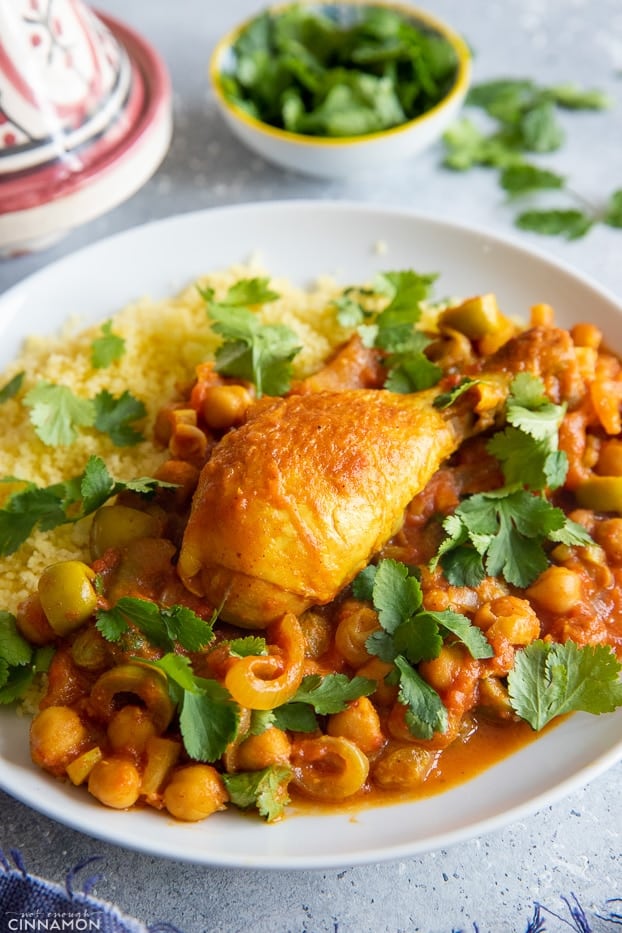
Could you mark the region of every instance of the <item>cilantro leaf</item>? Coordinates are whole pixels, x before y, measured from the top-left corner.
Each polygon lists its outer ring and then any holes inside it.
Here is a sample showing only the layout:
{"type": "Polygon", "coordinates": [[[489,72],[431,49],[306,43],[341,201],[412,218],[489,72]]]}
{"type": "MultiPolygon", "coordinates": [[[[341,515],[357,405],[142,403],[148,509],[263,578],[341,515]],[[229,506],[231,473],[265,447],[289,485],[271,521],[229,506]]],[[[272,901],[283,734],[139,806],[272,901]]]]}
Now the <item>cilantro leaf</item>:
{"type": "Polygon", "coordinates": [[[318,727],[318,721],[313,707],[304,702],[295,702],[292,700],[276,708],[272,711],[273,715],[273,722],[275,726],[285,731],[302,732],[314,732],[318,727]]]}
{"type": "Polygon", "coordinates": [[[422,603],[422,595],[421,586],[417,578],[409,574],[408,569],[405,565],[391,559],[379,562],[375,575],[373,589],[373,603],[378,612],[379,620],[384,630],[392,635],[400,624],[418,611],[422,603]]]}
{"type": "Polygon", "coordinates": [[[242,809],[256,807],[260,815],[265,818],[267,822],[274,822],[282,817],[286,806],[290,800],[287,788],[292,776],[291,770],[277,765],[273,765],[258,771],[244,772],[233,774],[224,774],[223,779],[231,801],[234,805],[242,809]]]}
{"type": "Polygon", "coordinates": [[[555,717],[574,711],[583,711],[595,714],[610,712],[622,705],[622,683],[618,680],[621,666],[610,647],[602,645],[588,645],[580,647],[571,641],[562,644],[537,640],[516,654],[515,665],[508,678],[508,689],[513,709],[536,730],[540,730],[555,717]]]}
{"type": "Polygon", "coordinates": [[[514,146],[495,134],[486,135],[469,118],[462,118],[452,125],[445,133],[443,137],[446,153],[442,165],[455,171],[466,171],[476,166],[483,166],[504,167],[523,160],[516,152],[514,146]]]}
{"type": "Polygon", "coordinates": [[[514,196],[544,189],[558,189],[563,188],[566,182],[564,177],[554,172],[526,163],[516,163],[505,167],[500,174],[500,184],[503,189],[514,196]]]}
{"type": "Polygon", "coordinates": [[[228,744],[233,741],[236,735],[239,721],[239,709],[225,688],[216,681],[199,678],[195,678],[196,683],[201,687],[199,692],[184,690],[180,713],[180,728],[185,748],[190,757],[199,761],[213,762],[222,756],[228,744]]]}
{"type": "Polygon", "coordinates": [[[433,406],[438,409],[444,409],[448,407],[452,404],[472,387],[478,381],[470,377],[464,377],[454,388],[446,392],[440,393],[433,399],[433,406]]]}
{"type": "Polygon", "coordinates": [[[503,431],[496,433],[486,444],[487,451],[497,458],[501,464],[505,480],[508,486],[521,484],[530,489],[539,490],[544,488],[555,489],[562,485],[566,477],[568,466],[567,455],[562,451],[552,450],[546,441],[539,441],[519,430],[510,426],[503,431]]]}
{"type": "Polygon", "coordinates": [[[334,301],[337,310],[336,319],[340,326],[347,328],[354,328],[361,324],[366,320],[373,316],[373,312],[366,311],[363,307],[360,302],[356,300],[346,291],[334,301]]]}
{"type": "Polygon", "coordinates": [[[166,674],[169,684],[169,693],[179,709],[180,729],[186,752],[194,760],[212,762],[221,757],[229,743],[233,741],[237,733],[241,711],[224,686],[217,681],[195,676],[189,658],[171,652],[156,661],[144,662],[166,674]]]}
{"type": "Polygon", "coordinates": [[[123,356],[125,351],[125,340],[118,335],[113,333],[112,328],[112,321],[103,322],[101,329],[101,336],[94,339],[91,348],[91,364],[94,369],[100,369],[108,367],[123,356]]]}
{"type": "Polygon", "coordinates": [[[16,551],[38,525],[47,529],[52,528],[67,521],[66,514],[62,506],[62,501],[55,490],[38,488],[30,484],[28,488],[11,496],[6,504],[0,511],[0,556],[6,556],[16,551]]]}
{"type": "Polygon", "coordinates": [[[33,649],[19,633],[15,624],[15,617],[10,613],[3,611],[0,614],[0,704],[10,704],[21,698],[31,686],[36,675],[48,669],[54,650],[51,646],[42,647],[33,649]]]}
{"type": "Polygon", "coordinates": [[[0,404],[3,404],[16,395],[21,388],[25,375],[25,371],[19,372],[0,389],[0,404]]]}
{"type": "Polygon", "coordinates": [[[524,148],[530,151],[542,153],[548,153],[559,149],[564,140],[564,134],[556,119],[554,104],[550,101],[542,99],[533,104],[521,115],[519,123],[520,131],[524,148]]]}
{"type": "Polygon", "coordinates": [[[122,447],[133,446],[144,440],[144,436],[133,426],[133,422],[143,419],[146,415],[146,408],[143,402],[135,398],[126,389],[121,396],[115,398],[111,393],[104,389],[94,398],[93,403],[95,412],[94,425],[97,430],[108,435],[116,446],[122,447]]]}
{"type": "Polygon", "coordinates": [[[548,92],[558,106],[569,109],[601,110],[610,108],[613,104],[612,99],[605,93],[597,89],[582,89],[571,83],[567,83],[551,87],[548,92]]]}
{"type": "Polygon", "coordinates": [[[622,228],[622,189],[617,189],[610,197],[605,209],[603,219],[604,223],[612,227],[618,228],[622,228]]]}
{"type": "Polygon", "coordinates": [[[240,658],[250,656],[260,656],[267,655],[268,651],[267,644],[265,638],[258,636],[246,636],[231,640],[229,643],[229,649],[232,656],[240,658]]]}
{"type": "Polygon", "coordinates": [[[172,651],[177,643],[187,651],[195,652],[209,644],[213,638],[213,624],[205,621],[187,607],[180,605],[169,607],[160,607],[155,603],[142,598],[122,596],[111,609],[96,611],[96,626],[106,639],[113,642],[118,640],[128,631],[128,623],[132,624],[156,647],[172,651]]]}
{"type": "Polygon", "coordinates": [[[208,315],[214,321],[213,330],[225,339],[215,353],[216,369],[223,374],[244,379],[255,384],[258,397],[265,393],[271,395],[282,395],[288,390],[291,378],[291,361],[300,349],[296,335],[287,326],[280,324],[262,324],[252,312],[246,308],[233,306],[229,308],[212,305],[208,307],[208,315]]]}
{"type": "Polygon", "coordinates": [[[419,320],[421,313],[421,304],[429,295],[431,287],[438,277],[438,274],[420,274],[411,269],[382,273],[376,276],[374,286],[379,293],[389,295],[390,300],[379,316],[378,323],[383,328],[391,327],[407,323],[414,323],[419,320]]]}
{"type": "Polygon", "coordinates": [[[551,210],[532,210],[521,213],[516,219],[517,226],[521,229],[545,235],[561,235],[570,240],[578,239],[585,235],[593,226],[594,220],[582,211],[575,209],[553,209],[551,210]]]}
{"type": "Polygon", "coordinates": [[[439,624],[432,613],[420,612],[416,617],[405,620],[397,628],[392,638],[387,638],[387,633],[374,633],[371,637],[371,643],[374,647],[374,653],[379,653],[378,649],[382,649],[382,659],[386,661],[393,660],[399,655],[403,655],[412,664],[416,664],[421,661],[434,659],[439,656],[443,643],[443,638],[439,630],[439,624]],[[384,645],[374,636],[383,634],[385,639],[384,645]],[[393,657],[388,657],[390,649],[393,657]]]}
{"type": "Polygon", "coordinates": [[[238,280],[234,285],[230,287],[226,295],[221,304],[228,307],[235,307],[264,304],[274,301],[280,297],[279,294],[270,288],[270,279],[257,277],[255,278],[238,280]]]}
{"type": "Polygon", "coordinates": [[[40,487],[27,483],[24,488],[12,494],[0,512],[0,556],[6,556],[15,552],[37,526],[45,532],[66,523],[74,523],[99,508],[108,498],[126,489],[145,495],[151,495],[157,486],[172,486],[153,478],[145,477],[127,482],[114,480],[110,475],[102,459],[93,455],[88,461],[83,473],[64,482],[47,487],[40,487]]]}
{"type": "Polygon", "coordinates": [[[417,672],[404,657],[398,655],[394,662],[400,673],[399,690],[398,697],[400,702],[407,707],[405,718],[409,730],[414,736],[424,739],[430,739],[435,732],[443,733],[447,730],[448,722],[447,711],[438,694],[417,672]]]}
{"type": "Polygon", "coordinates": [[[15,616],[7,611],[0,611],[0,658],[9,666],[20,666],[28,664],[32,657],[32,647],[23,637],[17,629],[15,616]]]}
{"type": "Polygon", "coordinates": [[[376,682],[367,678],[357,676],[350,679],[346,674],[335,673],[322,676],[314,674],[304,677],[300,686],[290,701],[293,704],[301,703],[310,705],[320,715],[327,715],[340,712],[346,709],[348,702],[357,699],[362,696],[369,696],[376,688],[376,682]]]}
{"type": "Polygon", "coordinates": [[[24,404],[31,409],[30,418],[38,437],[48,446],[70,446],[77,437],[77,427],[92,427],[95,419],[95,407],[92,400],[78,397],[66,386],[52,384],[46,381],[41,381],[26,394],[23,400],[24,404]]]}
{"type": "Polygon", "coordinates": [[[418,618],[419,622],[429,621],[435,623],[444,635],[451,634],[465,646],[474,659],[483,659],[492,657],[494,653],[492,648],[482,631],[465,616],[450,610],[444,610],[435,612],[425,611],[419,614],[418,618]]]}

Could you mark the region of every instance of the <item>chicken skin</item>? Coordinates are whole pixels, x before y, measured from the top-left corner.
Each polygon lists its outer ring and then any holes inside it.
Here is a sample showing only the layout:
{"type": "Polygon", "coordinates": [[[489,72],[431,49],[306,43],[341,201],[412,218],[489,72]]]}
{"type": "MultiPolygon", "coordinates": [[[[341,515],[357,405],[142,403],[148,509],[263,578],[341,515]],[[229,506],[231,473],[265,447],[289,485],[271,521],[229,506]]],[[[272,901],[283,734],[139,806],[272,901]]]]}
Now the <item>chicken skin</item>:
{"type": "Polygon", "coordinates": [[[470,410],[451,417],[433,407],[437,389],[408,395],[372,390],[347,390],[276,399],[259,407],[243,427],[225,436],[203,470],[184,537],[178,568],[185,585],[217,606],[222,604],[221,617],[247,627],[262,627],[289,611],[299,613],[311,605],[328,603],[363,568],[400,525],[406,505],[420,491],[445,458],[457,448],[476,419],[470,410]]]}
{"type": "Polygon", "coordinates": [[[222,618],[247,628],[263,628],[287,612],[299,613],[311,606],[330,603],[400,527],[407,504],[421,491],[442,463],[468,437],[488,427],[503,408],[513,372],[523,370],[525,359],[542,374],[548,367],[537,363],[549,355],[556,369],[574,368],[569,346],[550,348],[561,332],[550,329],[545,339],[537,329],[522,335],[505,348],[497,372],[489,360],[479,384],[446,409],[434,407],[439,388],[401,395],[386,390],[356,389],[317,392],[261,401],[244,425],[224,436],[202,471],[182,545],[178,569],[185,586],[221,609],[222,618]]]}

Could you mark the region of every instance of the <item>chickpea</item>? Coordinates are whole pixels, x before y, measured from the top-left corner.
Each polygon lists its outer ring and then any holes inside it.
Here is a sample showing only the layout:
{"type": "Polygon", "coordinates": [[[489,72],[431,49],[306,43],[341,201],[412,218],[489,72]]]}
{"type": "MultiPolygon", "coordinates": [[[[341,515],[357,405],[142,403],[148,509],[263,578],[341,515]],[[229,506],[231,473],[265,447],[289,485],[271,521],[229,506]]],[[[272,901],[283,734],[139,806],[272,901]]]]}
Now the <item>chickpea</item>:
{"type": "Polygon", "coordinates": [[[366,647],[366,640],[374,632],[380,629],[377,613],[370,607],[356,600],[352,599],[344,601],[339,613],[337,627],[335,633],[335,644],[339,652],[346,661],[354,667],[359,667],[369,660],[370,655],[366,647]]]}
{"type": "Polygon", "coordinates": [[[574,344],[579,347],[585,347],[598,350],[602,341],[602,332],[595,325],[585,322],[573,326],[570,331],[574,344]]]}
{"type": "Polygon", "coordinates": [[[223,430],[241,424],[244,420],[247,411],[253,401],[253,397],[249,389],[241,385],[231,384],[229,385],[215,385],[207,387],[204,391],[203,416],[208,427],[217,430],[223,430]]]}
{"type": "Polygon", "coordinates": [[[171,459],[162,464],[153,475],[157,480],[174,484],[175,488],[160,492],[171,496],[178,507],[182,507],[190,501],[197,487],[200,472],[197,467],[182,460],[175,460],[171,459]]]}
{"type": "Polygon", "coordinates": [[[405,717],[407,709],[402,703],[396,702],[392,708],[387,720],[387,728],[390,735],[397,740],[420,746],[429,750],[438,750],[446,748],[456,739],[466,725],[463,715],[460,711],[448,709],[447,714],[447,726],[444,732],[436,732],[428,739],[423,739],[414,735],[410,730],[405,717]]]}
{"type": "Polygon", "coordinates": [[[348,739],[360,748],[364,753],[369,754],[376,751],[383,745],[385,740],[382,730],[378,713],[368,697],[361,697],[351,702],[344,711],[330,715],[328,719],[327,733],[332,736],[340,736],[348,739]]]}
{"type": "Polygon", "coordinates": [[[156,729],[146,710],[141,707],[133,705],[127,705],[114,714],[108,725],[107,732],[108,738],[114,751],[127,751],[136,754],[141,754],[144,750],[149,739],[156,734],[156,729]]]}
{"type": "Polygon", "coordinates": [[[417,787],[425,781],[433,767],[438,755],[432,751],[413,745],[388,748],[376,762],[373,769],[372,776],[375,784],[386,790],[408,791],[417,787]]]}
{"type": "Polygon", "coordinates": [[[96,576],[91,568],[83,562],[75,560],[56,562],[44,570],[38,582],[38,592],[42,607],[50,625],[56,634],[63,636],[78,628],[94,613],[97,606],[97,596],[93,582],[96,576]]]}
{"type": "Polygon", "coordinates": [[[121,547],[131,541],[149,537],[160,537],[162,530],[162,523],[157,517],[148,512],[115,503],[115,505],[102,507],[96,512],[91,526],[89,546],[92,559],[100,558],[104,552],[110,548],[121,547]]]}
{"type": "MultiPolygon", "coordinates": [[[[575,572],[565,567],[553,566],[546,569],[526,591],[528,597],[536,603],[539,607],[558,614],[565,614],[582,601],[583,589],[581,577],[575,572]]],[[[514,644],[526,644],[527,642],[515,642],[514,644]]]]}
{"type": "Polygon", "coordinates": [[[172,458],[189,461],[197,467],[203,465],[207,457],[208,447],[208,438],[198,426],[182,423],[176,427],[169,443],[169,448],[172,458]]]}
{"type": "Polygon", "coordinates": [[[288,764],[291,750],[291,743],[286,733],[278,728],[272,727],[257,735],[251,735],[242,741],[236,751],[235,764],[237,769],[243,771],[260,770],[271,765],[278,764],[288,764]]]}
{"type": "Polygon", "coordinates": [[[397,699],[398,689],[397,685],[386,684],[385,679],[390,672],[394,670],[394,666],[376,657],[369,660],[361,667],[357,671],[357,675],[363,677],[376,681],[377,685],[374,695],[374,701],[377,706],[384,707],[392,706],[397,699]]]}
{"type": "Polygon", "coordinates": [[[598,523],[595,529],[595,537],[598,543],[604,550],[608,558],[617,563],[622,562],[622,518],[611,518],[598,523]]]}
{"type": "Polygon", "coordinates": [[[83,751],[88,741],[88,733],[77,712],[70,707],[60,706],[49,706],[37,714],[33,719],[30,730],[30,749],[33,762],[44,769],[54,774],[62,774],[67,764],[83,751]]]}
{"type": "Polygon", "coordinates": [[[549,304],[543,303],[539,303],[532,306],[530,310],[530,325],[533,327],[551,327],[554,322],[554,310],[549,304]]]}
{"type": "Polygon", "coordinates": [[[201,764],[193,764],[174,771],[170,781],[164,791],[164,805],[171,815],[180,820],[189,821],[199,821],[224,808],[228,799],[228,795],[221,777],[212,766],[201,764]]]}
{"type": "Polygon", "coordinates": [[[603,442],[600,447],[596,469],[599,474],[609,476],[622,476],[622,441],[610,439],[603,442]]]}
{"type": "Polygon", "coordinates": [[[500,637],[508,643],[514,645],[526,645],[538,637],[540,632],[540,624],[537,616],[527,600],[511,596],[503,596],[484,604],[477,612],[474,617],[474,623],[484,631],[491,642],[500,637]]]}
{"type": "Polygon", "coordinates": [[[437,691],[448,690],[460,672],[466,657],[466,650],[458,645],[443,645],[437,658],[422,662],[419,666],[419,671],[422,677],[437,691]]]}
{"type": "Polygon", "coordinates": [[[88,784],[88,790],[97,799],[106,806],[116,809],[127,809],[135,803],[140,795],[141,783],[141,777],[137,768],[130,760],[119,757],[111,757],[102,759],[95,764],[89,775],[88,784]]]}

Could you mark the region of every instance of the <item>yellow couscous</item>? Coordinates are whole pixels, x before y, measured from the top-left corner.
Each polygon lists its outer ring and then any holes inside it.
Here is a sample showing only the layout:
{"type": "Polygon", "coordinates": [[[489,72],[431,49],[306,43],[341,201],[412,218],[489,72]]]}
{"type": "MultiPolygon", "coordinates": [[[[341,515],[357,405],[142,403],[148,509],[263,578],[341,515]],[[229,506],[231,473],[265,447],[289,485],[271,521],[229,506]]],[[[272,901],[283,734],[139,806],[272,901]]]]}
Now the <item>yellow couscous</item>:
{"type": "MultiPolygon", "coordinates": [[[[17,372],[25,372],[22,395],[41,380],[69,387],[77,396],[90,397],[105,388],[116,396],[127,390],[144,404],[148,413],[142,429],[146,440],[134,447],[116,447],[106,435],[84,430],[69,447],[47,447],[37,436],[20,400],[10,399],[2,407],[2,443],[0,449],[0,477],[14,476],[44,486],[81,474],[89,455],[101,455],[113,477],[123,480],[152,474],[165,455],[150,442],[154,421],[158,408],[174,396],[177,385],[192,381],[195,366],[213,351],[220,339],[212,333],[197,285],[214,288],[217,299],[238,279],[266,275],[260,267],[246,264],[212,274],[192,283],[175,297],[157,301],[146,298],[129,305],[114,315],[114,333],[126,340],[123,358],[103,370],[91,366],[91,345],[101,331],[100,323],[84,328],[78,319],[69,322],[58,336],[32,336],[0,380],[2,385],[17,372]]],[[[310,290],[301,289],[282,279],[273,279],[270,286],[282,297],[258,310],[258,316],[264,323],[286,323],[300,338],[302,350],[294,360],[295,375],[304,375],[318,367],[334,346],[344,339],[346,333],[337,325],[331,300],[341,290],[331,278],[320,279],[310,290]]],[[[16,553],[0,560],[0,608],[14,613],[19,602],[35,589],[42,570],[53,561],[86,555],[90,517],[75,525],[65,525],[48,532],[35,531],[16,553]]]]}

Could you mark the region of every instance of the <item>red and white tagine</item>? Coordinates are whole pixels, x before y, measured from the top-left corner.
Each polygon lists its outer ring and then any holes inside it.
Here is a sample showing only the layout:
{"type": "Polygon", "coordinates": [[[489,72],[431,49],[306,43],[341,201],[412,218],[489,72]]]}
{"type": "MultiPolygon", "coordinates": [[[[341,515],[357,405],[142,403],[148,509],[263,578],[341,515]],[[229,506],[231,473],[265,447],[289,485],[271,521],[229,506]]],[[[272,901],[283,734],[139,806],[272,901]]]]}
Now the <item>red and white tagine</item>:
{"type": "Polygon", "coordinates": [[[134,193],[157,169],[169,147],[172,127],[170,83],[166,69],[156,52],[138,35],[112,18],[97,15],[79,0],[0,0],[0,254],[6,256],[41,248],[78,225],[109,210],[134,193]]]}

